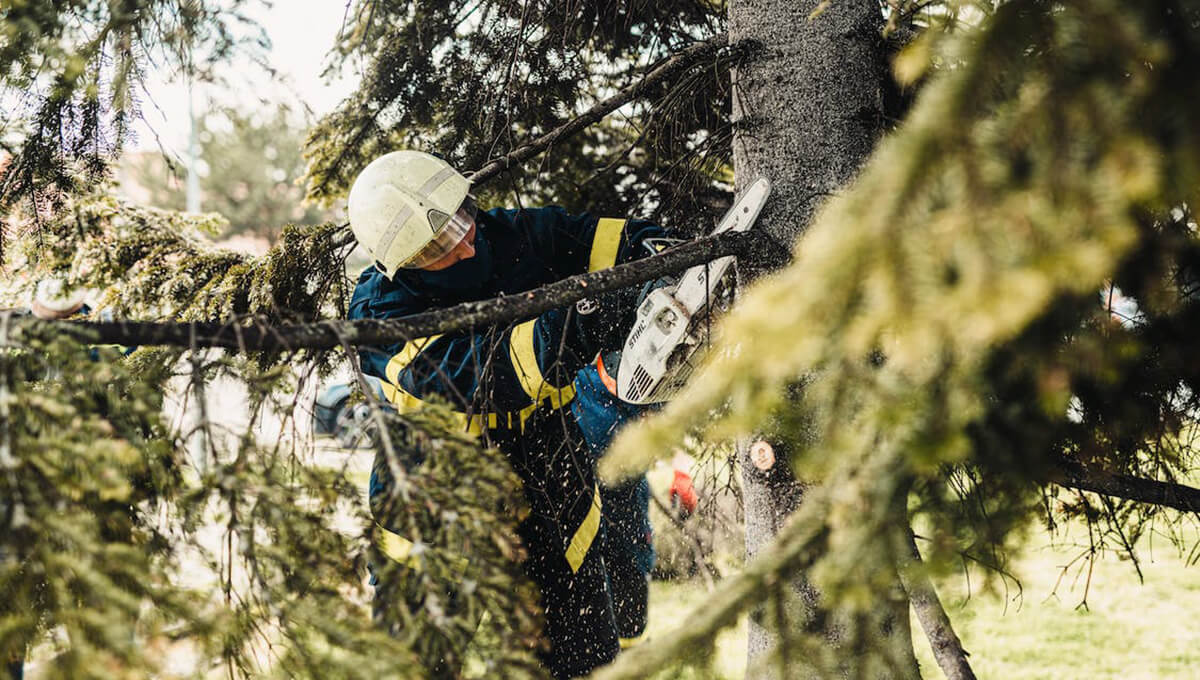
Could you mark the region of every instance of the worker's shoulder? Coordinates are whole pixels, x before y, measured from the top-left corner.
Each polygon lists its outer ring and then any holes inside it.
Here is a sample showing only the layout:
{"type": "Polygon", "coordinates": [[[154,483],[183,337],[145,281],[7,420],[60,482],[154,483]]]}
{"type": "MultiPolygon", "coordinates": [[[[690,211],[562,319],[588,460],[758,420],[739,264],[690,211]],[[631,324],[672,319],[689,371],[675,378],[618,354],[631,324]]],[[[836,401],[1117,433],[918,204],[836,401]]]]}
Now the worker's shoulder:
{"type": "Polygon", "coordinates": [[[404,280],[404,271],[398,272],[394,280],[389,279],[373,266],[369,266],[359,275],[348,310],[348,319],[369,318],[380,318],[419,311],[427,306],[422,295],[404,280]]]}
{"type": "Polygon", "coordinates": [[[562,206],[556,205],[547,205],[538,207],[500,208],[495,208],[486,212],[492,217],[506,224],[519,227],[524,226],[537,226],[558,224],[568,221],[588,220],[592,219],[588,213],[572,213],[562,206]]]}

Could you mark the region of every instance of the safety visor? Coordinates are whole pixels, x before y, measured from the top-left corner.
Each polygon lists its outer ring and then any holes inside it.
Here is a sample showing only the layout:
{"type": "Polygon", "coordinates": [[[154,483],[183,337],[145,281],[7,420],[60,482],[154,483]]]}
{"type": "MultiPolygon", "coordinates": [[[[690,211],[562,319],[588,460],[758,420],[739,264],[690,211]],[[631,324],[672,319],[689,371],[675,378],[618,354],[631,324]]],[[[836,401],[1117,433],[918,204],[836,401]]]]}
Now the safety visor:
{"type": "Polygon", "coordinates": [[[447,219],[431,241],[401,266],[410,269],[420,269],[439,261],[455,249],[467,235],[475,222],[477,211],[477,206],[473,197],[468,195],[454,214],[447,219]]]}

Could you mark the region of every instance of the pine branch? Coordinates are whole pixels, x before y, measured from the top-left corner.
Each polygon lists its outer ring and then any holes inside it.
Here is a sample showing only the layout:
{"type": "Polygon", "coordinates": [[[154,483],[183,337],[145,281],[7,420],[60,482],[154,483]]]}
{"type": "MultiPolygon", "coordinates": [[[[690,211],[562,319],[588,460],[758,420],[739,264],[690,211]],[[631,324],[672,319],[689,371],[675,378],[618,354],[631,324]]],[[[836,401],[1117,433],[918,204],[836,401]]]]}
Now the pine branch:
{"type": "Polygon", "coordinates": [[[969,654],[963,647],[953,628],[934,587],[927,575],[911,530],[905,529],[902,533],[902,545],[897,546],[896,554],[903,556],[897,570],[903,587],[907,594],[914,611],[930,643],[936,661],[948,680],[976,680],[967,658],[969,654]]]}
{"type": "MultiPolygon", "coordinates": [[[[732,623],[741,611],[760,599],[772,583],[786,572],[807,569],[822,552],[827,530],[822,520],[828,508],[827,487],[817,486],[774,540],[770,548],[749,564],[742,573],[724,582],[702,606],[683,619],[688,622],[651,644],[636,646],[622,653],[612,665],[594,671],[589,680],[635,680],[678,661],[691,652],[707,649],[716,631],[732,623]]],[[[963,649],[931,585],[919,582],[919,572],[902,568],[902,582],[911,599],[922,626],[930,637],[939,664],[950,680],[974,678],[963,649]]],[[[1120,475],[1091,476],[1080,468],[1056,483],[1180,509],[1200,509],[1200,489],[1120,475]]]]}
{"type": "Polygon", "coordinates": [[[728,255],[757,255],[762,252],[762,236],[754,231],[706,237],[665,251],[651,257],[600,271],[574,276],[533,290],[488,300],[469,302],[391,320],[321,321],[308,324],[276,325],[260,318],[218,322],[142,322],[134,321],[98,322],[45,321],[29,317],[14,319],[14,328],[52,324],[59,330],[70,332],[86,331],[89,342],[130,346],[166,345],[191,348],[218,347],[241,352],[269,350],[328,349],[347,343],[359,346],[386,345],[441,333],[450,333],[526,319],[550,310],[572,304],[586,297],[638,284],[728,255]]]}
{"type": "MultiPolygon", "coordinates": [[[[936,661],[948,680],[974,680],[975,676],[967,660],[969,653],[963,648],[937,595],[936,590],[923,571],[920,556],[910,532],[906,541],[913,560],[899,565],[900,577],[918,619],[930,642],[936,661]]],[[[1075,461],[1064,461],[1051,481],[1058,485],[1138,502],[1148,503],[1187,512],[1200,512],[1200,489],[1180,484],[1088,469],[1075,461]]]]}
{"type": "MultiPolygon", "coordinates": [[[[543,135],[486,164],[468,176],[475,187],[483,185],[505,170],[518,166],[544,151],[555,143],[571,136],[599,121],[613,111],[642,95],[645,91],[713,56],[728,46],[727,35],[721,34],[708,40],[694,44],[671,57],[648,73],[640,80],[619,91],[611,97],[600,102],[586,112],[543,135]]],[[[345,223],[346,231],[334,237],[334,247],[341,247],[354,243],[354,237],[345,223]]]]}
{"type": "Polygon", "coordinates": [[[578,117],[497,159],[486,164],[470,176],[473,185],[477,186],[487,182],[501,172],[524,163],[562,139],[566,138],[603,119],[608,114],[635,99],[664,80],[686,70],[711,57],[728,45],[727,35],[722,34],[686,48],[646,74],[643,78],[599,103],[578,117]]]}

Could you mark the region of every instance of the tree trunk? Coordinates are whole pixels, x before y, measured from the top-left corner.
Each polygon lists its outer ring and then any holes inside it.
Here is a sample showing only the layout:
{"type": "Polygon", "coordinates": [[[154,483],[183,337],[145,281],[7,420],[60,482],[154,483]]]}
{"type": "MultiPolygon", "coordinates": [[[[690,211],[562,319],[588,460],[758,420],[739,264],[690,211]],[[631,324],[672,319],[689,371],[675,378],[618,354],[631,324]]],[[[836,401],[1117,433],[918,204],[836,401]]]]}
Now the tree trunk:
{"type": "MultiPolygon", "coordinates": [[[[739,186],[763,175],[771,180],[774,192],[756,227],[782,244],[793,244],[822,201],[851,180],[882,132],[886,55],[880,35],[883,23],[878,0],[835,0],[814,16],[819,0],[730,0],[729,9],[730,43],[746,39],[757,41],[762,48],[734,70],[735,173],[739,186]]],[[[834,655],[838,655],[837,616],[826,616],[817,603],[818,596],[800,575],[772,606],[751,617],[747,676],[755,678],[782,676],[768,660],[775,649],[786,652],[791,633],[818,632],[834,655]]],[[[751,462],[748,441],[739,447],[745,488],[747,559],[751,559],[769,543],[801,500],[803,487],[786,466],[785,442],[772,442],[777,449],[774,463],[768,466],[761,449],[751,462]]],[[[895,675],[917,677],[916,663],[912,650],[907,603],[902,596],[880,604],[881,635],[886,639],[890,658],[905,667],[895,675]]],[[[797,666],[788,666],[787,677],[803,675],[797,666]]]]}

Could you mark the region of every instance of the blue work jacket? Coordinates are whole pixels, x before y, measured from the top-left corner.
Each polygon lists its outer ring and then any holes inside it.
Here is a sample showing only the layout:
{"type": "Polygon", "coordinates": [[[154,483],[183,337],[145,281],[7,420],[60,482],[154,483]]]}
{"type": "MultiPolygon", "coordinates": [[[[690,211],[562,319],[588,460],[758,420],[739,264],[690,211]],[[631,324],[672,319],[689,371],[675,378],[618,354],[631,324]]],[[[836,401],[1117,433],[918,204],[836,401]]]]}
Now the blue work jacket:
{"type": "MultiPolygon", "coordinates": [[[[484,428],[519,428],[536,407],[562,408],[574,398],[573,380],[580,368],[592,361],[598,351],[574,325],[583,322],[579,313],[556,309],[507,327],[493,326],[359,350],[361,365],[365,373],[381,378],[387,399],[402,412],[419,408],[430,395],[439,395],[460,412],[466,428],[476,432],[484,428]]],[[[644,241],[662,236],[662,229],[650,222],[569,214],[554,206],[534,209],[494,209],[477,215],[476,256],[440,271],[400,270],[391,281],[373,267],[361,273],[350,304],[349,318],[389,319],[465,302],[527,291],[564,278],[624,263],[651,254],[644,241]]]]}

